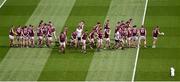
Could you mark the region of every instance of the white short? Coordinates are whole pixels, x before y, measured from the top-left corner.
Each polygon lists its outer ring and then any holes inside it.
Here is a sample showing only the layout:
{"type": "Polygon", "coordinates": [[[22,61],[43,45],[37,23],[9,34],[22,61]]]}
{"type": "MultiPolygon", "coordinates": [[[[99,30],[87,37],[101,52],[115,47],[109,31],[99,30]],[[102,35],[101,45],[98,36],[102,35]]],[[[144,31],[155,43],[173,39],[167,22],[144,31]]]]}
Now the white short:
{"type": "Polygon", "coordinates": [[[137,41],[138,39],[138,37],[137,36],[133,36],[132,39],[132,40],[137,41]]]}
{"type": "Polygon", "coordinates": [[[110,41],[110,38],[105,38],[106,41],[110,41]]]}
{"type": "Polygon", "coordinates": [[[46,38],[50,41],[52,41],[52,37],[48,37],[46,38]]]}
{"type": "Polygon", "coordinates": [[[24,41],[25,40],[28,40],[30,38],[26,36],[23,36],[24,41]]]}
{"type": "Polygon", "coordinates": [[[43,36],[38,36],[38,39],[42,40],[43,38],[43,36]]]}
{"type": "Polygon", "coordinates": [[[90,42],[94,42],[94,41],[93,37],[91,40],[90,38],[90,42]]]}
{"type": "Polygon", "coordinates": [[[14,38],[14,36],[10,35],[9,34],[9,39],[13,40],[14,38]]]}
{"type": "Polygon", "coordinates": [[[98,43],[101,43],[102,45],[102,39],[98,39],[98,43]]]}
{"type": "Polygon", "coordinates": [[[128,37],[127,39],[128,41],[132,40],[132,37],[128,37]]]}
{"type": "Polygon", "coordinates": [[[139,39],[142,40],[146,40],[146,36],[140,36],[139,39]]]}
{"type": "Polygon", "coordinates": [[[30,37],[31,40],[34,40],[34,37],[30,37]]]}
{"type": "Polygon", "coordinates": [[[65,48],[65,42],[60,42],[60,46],[64,46],[65,48]]]}
{"type": "Polygon", "coordinates": [[[153,37],[154,40],[157,40],[157,37],[153,37]]]}
{"type": "Polygon", "coordinates": [[[86,40],[82,40],[84,39],[81,40],[82,44],[86,44],[86,40]]]}

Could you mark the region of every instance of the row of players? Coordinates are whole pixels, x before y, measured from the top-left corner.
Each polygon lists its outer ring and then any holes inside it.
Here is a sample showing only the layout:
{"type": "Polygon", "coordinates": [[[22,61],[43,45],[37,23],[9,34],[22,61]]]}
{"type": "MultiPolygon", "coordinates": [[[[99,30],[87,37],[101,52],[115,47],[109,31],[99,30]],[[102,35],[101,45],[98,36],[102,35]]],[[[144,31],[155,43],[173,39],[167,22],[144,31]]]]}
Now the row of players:
{"type": "Polygon", "coordinates": [[[16,27],[12,26],[12,28],[10,30],[9,35],[10,43],[10,47],[35,47],[35,39],[34,41],[35,32],[37,33],[38,41],[37,45],[39,46],[37,47],[43,47],[43,42],[45,43],[47,47],[50,47],[51,43],[52,43],[53,39],[52,37],[54,36],[56,40],[55,31],[55,29],[51,21],[47,23],[44,23],[42,20],[39,24],[37,29],[35,31],[34,29],[35,27],[31,25],[27,26],[23,26],[23,27],[20,26],[16,27]]]}
{"type": "MultiPolygon", "coordinates": [[[[14,46],[15,42],[18,47],[34,47],[35,45],[34,39],[35,33],[36,31],[38,38],[38,44],[37,42],[38,47],[42,47],[44,42],[48,48],[49,47],[50,47],[53,40],[52,37],[55,36],[53,37],[57,40],[56,34],[55,32],[55,28],[52,23],[53,22],[44,23],[42,20],[39,24],[38,28],[35,30],[32,29],[35,27],[31,25],[22,27],[20,26],[19,26],[16,28],[13,27],[10,31],[9,37],[10,39],[10,46],[14,46]],[[16,38],[13,37],[15,36],[16,38]]],[[[95,40],[97,40],[97,49],[98,51],[101,47],[102,49],[103,42],[103,38],[105,39],[105,43],[106,43],[104,48],[110,48],[110,34],[111,32],[109,20],[107,20],[103,29],[100,22],[97,22],[97,23],[93,28],[89,34],[88,33],[87,31],[84,31],[84,27],[85,25],[84,21],[82,21],[78,24],[77,28],[71,35],[70,45],[76,47],[81,45],[82,43],[82,51],[85,52],[86,52],[86,40],[88,40],[90,44],[90,48],[92,48],[96,45],[95,40]]],[[[132,19],[127,20],[129,21],[123,22],[125,21],[118,22],[116,26],[114,35],[115,43],[113,46],[113,48],[119,48],[123,49],[125,47],[137,47],[139,43],[141,43],[142,40],[144,44],[144,47],[146,47],[146,38],[147,32],[145,27],[143,26],[142,25],[140,29],[136,28],[136,25],[132,26],[132,19]]],[[[60,50],[64,52],[65,46],[66,48],[67,38],[67,27],[65,27],[63,31],[64,32],[61,32],[58,39],[60,39],[58,41],[60,45],[60,50]]],[[[153,48],[155,48],[156,43],[158,35],[160,34],[162,35],[165,33],[160,33],[159,28],[157,25],[153,30],[153,48]]]]}

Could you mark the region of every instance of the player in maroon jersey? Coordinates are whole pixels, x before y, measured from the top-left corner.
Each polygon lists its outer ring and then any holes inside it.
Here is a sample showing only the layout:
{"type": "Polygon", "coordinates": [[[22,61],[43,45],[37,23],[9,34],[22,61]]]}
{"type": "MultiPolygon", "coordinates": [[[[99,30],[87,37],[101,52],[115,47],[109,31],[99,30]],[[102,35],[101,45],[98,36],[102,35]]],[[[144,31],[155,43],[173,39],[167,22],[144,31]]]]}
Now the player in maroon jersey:
{"type": "Polygon", "coordinates": [[[21,35],[22,29],[20,25],[19,25],[16,30],[16,35],[17,33],[16,38],[16,40],[18,47],[21,47],[22,43],[22,39],[21,35]]]}
{"type": "MultiPolygon", "coordinates": [[[[50,47],[53,40],[53,38],[51,37],[55,36],[55,28],[52,26],[51,21],[49,25],[48,23],[47,30],[46,38],[47,37],[46,43],[47,47],[50,47]]],[[[55,38],[56,38],[57,37],[55,37],[55,38]]]]}
{"type": "Polygon", "coordinates": [[[96,32],[97,34],[99,30],[102,29],[101,24],[102,23],[98,22],[97,23],[94,27],[94,29],[96,32]]]}
{"type": "Polygon", "coordinates": [[[153,29],[152,33],[153,37],[153,44],[152,48],[156,48],[157,38],[158,40],[158,35],[165,35],[163,34],[165,33],[161,32],[160,33],[159,26],[157,26],[153,29]]]}
{"type": "Polygon", "coordinates": [[[86,31],[82,33],[82,52],[85,53],[86,53],[86,40],[88,35],[87,30],[86,31]]]}
{"type": "Polygon", "coordinates": [[[128,38],[126,38],[128,46],[128,47],[132,47],[132,36],[133,32],[132,34],[132,28],[130,27],[125,29],[128,30],[124,32],[126,32],[126,37],[128,38]]]}
{"type": "Polygon", "coordinates": [[[72,32],[70,42],[71,40],[70,46],[72,47],[74,47],[72,46],[77,47],[77,35],[76,31],[74,32],[72,32]]]}
{"type": "Polygon", "coordinates": [[[23,45],[24,47],[28,47],[29,43],[29,34],[27,26],[24,26],[23,33],[23,43],[24,41],[23,45]]]}
{"type": "Polygon", "coordinates": [[[66,36],[66,45],[67,43],[67,38],[68,26],[65,26],[63,32],[66,36]]]}
{"type": "Polygon", "coordinates": [[[9,32],[10,45],[10,47],[13,47],[14,45],[14,35],[16,34],[14,30],[14,26],[12,26],[9,32]]]}
{"type": "Polygon", "coordinates": [[[43,39],[42,38],[43,42],[47,42],[43,40],[48,40],[47,39],[48,28],[48,24],[44,23],[42,26],[43,34],[43,39]]]}
{"type": "Polygon", "coordinates": [[[97,32],[97,38],[98,42],[97,47],[97,51],[100,51],[101,46],[102,48],[103,38],[103,33],[101,29],[97,32]]]}
{"type": "Polygon", "coordinates": [[[145,48],[147,47],[146,44],[146,37],[147,33],[146,28],[142,25],[140,29],[139,30],[139,37],[140,35],[139,40],[140,40],[139,44],[141,45],[142,40],[145,48]]]}
{"type": "Polygon", "coordinates": [[[89,39],[88,37],[90,44],[90,48],[93,49],[95,42],[94,40],[95,36],[95,30],[93,29],[89,34],[89,39]]]}
{"type": "Polygon", "coordinates": [[[59,36],[59,44],[60,44],[59,48],[59,52],[65,53],[66,43],[66,34],[65,36],[64,32],[61,32],[59,36]]]}
{"type": "Polygon", "coordinates": [[[29,47],[34,47],[35,46],[34,43],[34,33],[33,26],[31,25],[29,25],[28,30],[29,37],[28,42],[29,46],[28,44],[29,47]]]}
{"type": "Polygon", "coordinates": [[[109,29],[105,29],[104,36],[106,42],[105,49],[108,48],[110,48],[110,34],[111,30],[109,29]]]}
{"type": "Polygon", "coordinates": [[[132,47],[137,47],[138,45],[138,28],[137,30],[136,25],[134,25],[132,29],[132,47]]]}
{"type": "Polygon", "coordinates": [[[38,47],[42,48],[43,44],[43,25],[39,25],[37,29],[37,33],[38,41],[38,47]]]}

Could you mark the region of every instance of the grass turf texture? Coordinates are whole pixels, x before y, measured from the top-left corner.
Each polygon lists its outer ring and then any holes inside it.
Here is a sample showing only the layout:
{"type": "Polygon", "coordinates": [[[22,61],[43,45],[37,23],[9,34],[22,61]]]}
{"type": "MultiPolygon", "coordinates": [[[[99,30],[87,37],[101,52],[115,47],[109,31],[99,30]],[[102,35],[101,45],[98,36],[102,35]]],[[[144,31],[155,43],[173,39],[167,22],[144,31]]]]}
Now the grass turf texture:
{"type": "MultiPolygon", "coordinates": [[[[57,50],[57,48],[49,49],[8,49],[8,36],[9,26],[13,25],[36,24],[42,19],[46,21],[52,20],[56,27],[58,33],[61,31],[64,25],[69,25],[69,30],[68,35],[75,30],[75,27],[80,20],[84,19],[87,23],[86,29],[90,30],[93,25],[98,21],[103,23],[106,18],[106,15],[110,16],[111,24],[113,29],[115,24],[118,20],[126,20],[131,17],[135,20],[134,24],[140,25],[141,23],[144,5],[144,0],[89,0],[69,0],[14,0],[8,0],[0,10],[0,49],[0,62],[1,60],[0,69],[0,80],[63,80],[109,80],[113,81],[118,80],[131,80],[132,70],[134,63],[136,49],[130,49],[123,51],[116,50],[110,51],[103,51],[99,53],[94,52],[94,50],[89,50],[87,55],[82,54],[79,49],[74,49],[68,48],[65,55],[61,55],[57,50]],[[110,55],[115,54],[117,55],[110,55]]],[[[136,80],[140,81],[155,80],[179,80],[179,65],[178,55],[180,46],[179,45],[179,35],[178,31],[179,23],[179,0],[164,0],[166,1],[159,0],[153,1],[149,0],[146,24],[148,28],[148,44],[152,40],[150,37],[153,25],[159,25],[164,33],[165,31],[165,37],[159,38],[158,49],[152,49],[151,48],[145,49],[141,49],[138,64],[136,75],[136,80]],[[177,72],[176,73],[176,77],[173,79],[169,77],[169,69],[173,64],[177,72]]],[[[113,34],[110,35],[113,37],[113,34]]],[[[1,4],[2,0],[0,0],[1,4]]]]}
{"type": "MultiPolygon", "coordinates": [[[[45,48],[41,49],[37,48],[31,49],[15,49],[11,48],[8,52],[5,57],[2,61],[0,65],[0,69],[5,69],[7,70],[2,70],[1,74],[1,80],[37,80],[46,62],[49,57],[52,50],[52,49],[45,48]],[[12,53],[15,52],[17,53],[12,53]],[[26,76],[28,77],[23,77],[26,76]],[[17,57],[18,55],[18,59],[17,57]]],[[[37,25],[40,20],[44,20],[47,21],[51,20],[54,24],[58,33],[59,33],[64,24],[61,24],[64,23],[70,12],[73,5],[73,1],[67,0],[66,1],[60,0],[55,0],[51,1],[47,0],[41,0],[31,16],[26,23],[26,25],[29,24],[37,25]],[[60,14],[61,16],[62,14],[61,19],[57,19],[61,17],[57,16],[60,14]],[[65,3],[69,3],[64,5],[63,4],[65,3]],[[53,11],[55,9],[58,11],[53,11]],[[57,23],[60,22],[62,22],[61,23],[57,23]],[[62,3],[63,1],[64,3],[62,3]]]]}
{"type": "MultiPolygon", "coordinates": [[[[28,0],[30,1],[19,0],[13,1],[15,0],[9,0],[1,7],[3,8],[0,8],[0,36],[0,61],[2,60],[8,51],[10,49],[6,46],[9,46],[9,38],[8,38],[10,26],[13,25],[24,25],[29,18],[36,7],[36,6],[39,2],[39,0],[28,0]],[[20,9],[21,11],[21,12],[19,11],[20,9]],[[20,3],[22,4],[19,4],[20,3]]],[[[1,4],[3,1],[4,0],[1,0],[1,4]]]]}
{"type": "MultiPolygon", "coordinates": [[[[134,65],[135,58],[136,54],[135,54],[137,50],[135,49],[125,49],[124,51],[122,50],[103,50],[100,52],[95,52],[93,58],[87,75],[86,80],[97,81],[130,81],[132,77],[134,65]]],[[[112,0],[111,3],[107,16],[110,16],[110,22],[112,31],[111,33],[111,37],[112,41],[110,42],[114,42],[113,37],[114,39],[114,32],[115,26],[117,21],[123,20],[127,20],[130,18],[132,18],[134,20],[133,24],[140,26],[142,21],[142,16],[144,11],[144,7],[145,1],[143,0],[132,0],[134,1],[126,0],[127,1],[121,0],[112,0]]]]}
{"type": "Polygon", "coordinates": [[[178,0],[149,0],[149,2],[147,12],[146,19],[145,23],[148,30],[148,44],[152,44],[151,32],[153,28],[154,25],[158,25],[160,26],[160,30],[165,33],[165,36],[161,37],[159,37],[158,42],[157,48],[155,49],[147,48],[149,49],[140,49],[140,51],[136,75],[135,80],[140,81],[179,81],[180,79],[180,62],[179,57],[180,50],[179,52],[180,46],[180,42],[179,44],[180,39],[179,26],[180,26],[179,21],[180,23],[180,15],[179,17],[180,9],[180,1],[178,0]],[[176,70],[176,76],[173,78],[170,77],[170,67],[173,66],[176,70]]]}
{"type": "MultiPolygon", "coordinates": [[[[90,62],[91,64],[91,58],[92,60],[94,50],[88,50],[87,53],[88,51],[87,55],[82,54],[80,51],[80,49],[66,49],[66,54],[64,55],[60,54],[57,49],[53,49],[53,50],[49,59],[46,64],[42,73],[39,79],[40,80],[75,80],[82,81],[86,79],[86,77],[89,67],[90,62]]],[[[68,35],[72,34],[70,33],[74,31],[75,31],[76,27],[79,22],[79,21],[83,20],[86,22],[86,26],[85,29],[90,30],[91,30],[92,26],[94,26],[95,25],[97,21],[104,22],[111,0],[76,0],[76,2],[74,6],[68,19],[67,20],[65,26],[66,24],[69,28],[68,31],[68,35]]]]}

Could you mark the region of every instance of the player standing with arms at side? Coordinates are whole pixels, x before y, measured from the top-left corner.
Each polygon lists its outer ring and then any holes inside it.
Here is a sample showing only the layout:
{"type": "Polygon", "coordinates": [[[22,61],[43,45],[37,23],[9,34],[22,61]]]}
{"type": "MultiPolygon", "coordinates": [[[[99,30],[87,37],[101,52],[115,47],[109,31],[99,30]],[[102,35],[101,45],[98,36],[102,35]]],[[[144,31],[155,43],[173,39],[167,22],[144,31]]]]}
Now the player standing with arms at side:
{"type": "Polygon", "coordinates": [[[87,30],[86,31],[82,33],[82,52],[85,53],[86,53],[86,40],[88,35],[87,30]]]}
{"type": "Polygon", "coordinates": [[[52,24],[53,23],[49,22],[48,26],[47,29],[48,27],[46,38],[47,36],[47,44],[46,42],[47,47],[50,47],[53,40],[52,36],[53,38],[53,35],[56,40],[55,29],[52,24]]]}
{"type": "Polygon", "coordinates": [[[28,28],[29,36],[29,46],[31,47],[35,47],[34,42],[34,32],[32,24],[31,26],[30,24],[28,28]]]}
{"type": "Polygon", "coordinates": [[[59,44],[60,44],[59,48],[59,52],[65,53],[66,41],[66,36],[62,31],[59,36],[59,44]]]}
{"type": "Polygon", "coordinates": [[[43,26],[44,25],[40,24],[37,29],[37,33],[38,41],[38,47],[41,48],[42,48],[43,42],[43,26]]]}
{"type": "Polygon", "coordinates": [[[76,30],[77,36],[77,47],[79,47],[81,42],[81,38],[83,29],[80,27],[79,26],[76,30]]]}
{"type": "Polygon", "coordinates": [[[76,41],[77,37],[77,33],[76,32],[72,32],[70,42],[71,40],[70,46],[72,47],[74,47],[72,46],[77,47],[77,39],[76,41]]]}
{"type": "Polygon", "coordinates": [[[97,41],[98,39],[97,51],[100,51],[101,46],[102,48],[103,38],[103,33],[101,28],[97,33],[97,41]]]}
{"type": "Polygon", "coordinates": [[[14,36],[16,33],[14,31],[14,26],[12,26],[9,32],[10,45],[10,47],[13,47],[14,45],[14,36]]]}
{"type": "Polygon", "coordinates": [[[17,33],[16,38],[16,40],[18,47],[21,47],[22,43],[22,41],[21,32],[22,32],[21,29],[22,31],[21,26],[18,26],[16,30],[16,35],[17,33]]]}
{"type": "Polygon", "coordinates": [[[26,46],[28,49],[29,45],[28,47],[29,43],[29,34],[27,26],[24,26],[23,33],[23,40],[24,44],[23,42],[25,48],[26,46]]]}
{"type": "Polygon", "coordinates": [[[144,44],[144,48],[147,48],[146,43],[146,39],[147,33],[146,28],[142,25],[140,29],[139,30],[139,43],[141,46],[142,40],[144,44]]]}
{"type": "Polygon", "coordinates": [[[95,30],[94,29],[90,32],[89,37],[89,39],[88,37],[90,44],[90,48],[93,49],[95,42],[94,40],[95,36],[95,30]]]}
{"type": "Polygon", "coordinates": [[[137,47],[138,45],[138,28],[137,30],[136,25],[134,25],[132,29],[132,45],[133,47],[137,47]]]}
{"type": "Polygon", "coordinates": [[[109,18],[104,26],[104,36],[106,43],[105,48],[103,49],[110,48],[110,34],[111,30],[110,29],[109,18]]]}
{"type": "Polygon", "coordinates": [[[153,44],[152,48],[156,48],[156,44],[158,39],[158,35],[164,35],[163,31],[162,33],[161,31],[160,33],[159,26],[157,26],[153,29],[152,33],[153,37],[153,44]]]}

